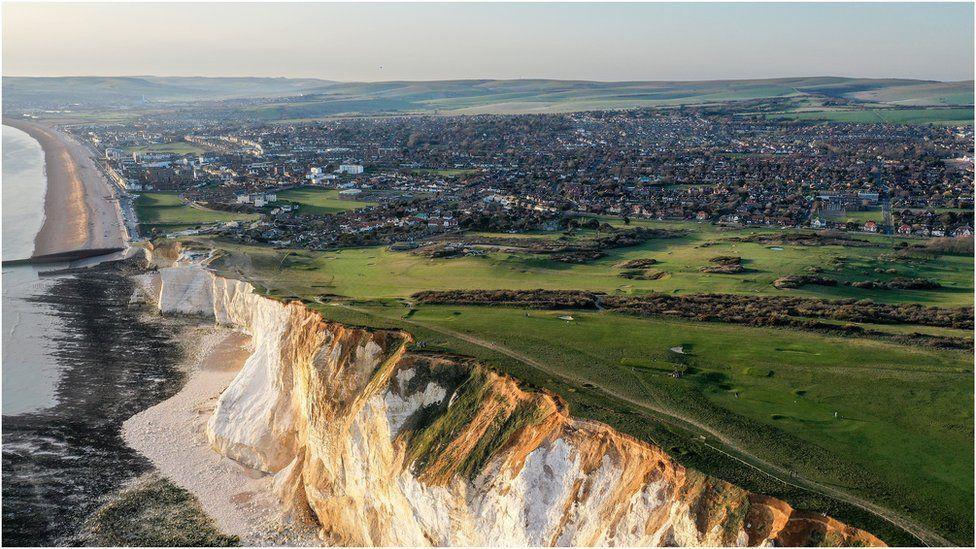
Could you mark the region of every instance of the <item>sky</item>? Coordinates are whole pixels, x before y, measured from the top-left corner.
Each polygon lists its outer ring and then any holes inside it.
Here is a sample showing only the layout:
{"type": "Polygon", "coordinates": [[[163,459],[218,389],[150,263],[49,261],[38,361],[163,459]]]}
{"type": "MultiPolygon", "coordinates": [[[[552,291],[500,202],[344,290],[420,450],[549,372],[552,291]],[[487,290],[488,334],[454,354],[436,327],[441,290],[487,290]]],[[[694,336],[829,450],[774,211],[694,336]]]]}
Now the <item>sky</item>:
{"type": "Polygon", "coordinates": [[[342,4],[182,3],[72,4],[3,2],[2,73],[6,76],[150,75],[165,76],[245,76],[310,77],[342,81],[425,80],[472,78],[542,78],[614,81],[637,80],[694,80],[812,76],[890,77],[944,80],[970,80],[974,73],[973,3],[759,4],[707,3],[682,4],[538,3],[342,4]]]}

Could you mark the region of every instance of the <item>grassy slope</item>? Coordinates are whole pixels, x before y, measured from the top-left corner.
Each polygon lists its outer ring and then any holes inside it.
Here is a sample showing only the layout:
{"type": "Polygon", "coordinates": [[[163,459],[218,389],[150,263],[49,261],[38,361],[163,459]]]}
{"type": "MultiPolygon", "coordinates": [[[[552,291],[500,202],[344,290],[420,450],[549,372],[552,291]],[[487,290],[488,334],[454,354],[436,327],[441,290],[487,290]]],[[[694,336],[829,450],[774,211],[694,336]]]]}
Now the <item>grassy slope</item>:
{"type": "Polygon", "coordinates": [[[326,215],[370,206],[376,204],[372,202],[340,199],[337,190],[331,190],[312,187],[302,187],[277,193],[278,199],[288,201],[300,203],[299,212],[307,214],[326,215]]]}
{"type": "Polygon", "coordinates": [[[282,96],[300,94],[306,90],[328,85],[329,81],[312,79],[205,77],[102,76],[82,76],[78,77],[4,77],[2,85],[6,101],[10,103],[50,101],[55,104],[78,103],[84,106],[91,105],[115,106],[143,104],[147,100],[155,102],[206,100],[229,98],[282,96]]]}
{"type": "MultiPolygon", "coordinates": [[[[885,79],[856,79],[831,77],[681,82],[601,82],[541,80],[469,80],[413,82],[346,83],[293,79],[164,78],[158,77],[5,78],[3,84],[7,115],[24,106],[47,102],[52,109],[73,102],[72,112],[48,113],[43,116],[65,122],[109,120],[171,109],[167,102],[237,97],[289,97],[294,99],[244,107],[237,112],[249,118],[271,121],[313,120],[344,115],[435,112],[445,114],[500,113],[536,113],[680,105],[782,97],[841,97],[901,106],[960,106],[973,104],[972,83],[885,79]],[[144,96],[154,101],[150,106],[143,103],[144,96]]],[[[946,115],[922,112],[907,116],[906,123],[945,121],[946,115]]],[[[865,114],[841,115],[868,122],[879,121],[865,114]]],[[[958,123],[965,113],[951,115],[949,122],[958,123]]]]}
{"type": "Polygon", "coordinates": [[[973,81],[966,82],[934,83],[925,83],[908,86],[892,86],[875,90],[853,93],[851,97],[864,100],[891,103],[902,105],[973,105],[973,81]]]}
{"type": "Polygon", "coordinates": [[[258,216],[253,215],[214,211],[194,208],[184,204],[177,193],[165,192],[142,192],[135,204],[137,216],[142,227],[147,228],[158,228],[168,230],[178,230],[199,225],[237,220],[252,220],[258,216]]]}
{"type": "MultiPolygon", "coordinates": [[[[958,106],[973,104],[971,82],[942,83],[911,80],[817,77],[777,79],[682,82],[603,82],[536,80],[470,80],[414,82],[335,83],[281,79],[178,79],[156,78],[74,79],[4,79],[4,91],[14,109],[23,103],[31,104],[48,99],[53,106],[79,102],[73,113],[59,113],[51,116],[79,121],[91,116],[100,117],[100,113],[80,112],[92,108],[131,107],[117,114],[122,116],[168,108],[166,101],[193,101],[207,98],[260,96],[294,98],[290,100],[243,107],[238,111],[240,115],[267,121],[312,120],[335,116],[365,114],[435,112],[445,114],[502,113],[538,113],[715,103],[727,101],[784,97],[811,98],[832,97],[877,101],[881,104],[958,106]],[[151,106],[141,104],[142,96],[154,98],[151,106]]],[[[942,121],[946,115],[921,112],[907,117],[906,122],[932,122],[932,116],[942,121]]],[[[955,114],[950,121],[956,123],[961,114],[955,114]]],[[[879,121],[867,116],[864,121],[879,121]]]]}
{"type": "MultiPolygon", "coordinates": [[[[545,113],[697,104],[779,97],[846,97],[903,105],[972,105],[972,91],[966,91],[965,83],[936,83],[919,81],[830,78],[795,78],[790,79],[684,82],[582,82],[539,80],[496,81],[484,80],[422,82],[345,83],[322,87],[322,94],[297,102],[264,105],[250,110],[250,114],[259,118],[297,120],[356,113],[405,112],[436,112],[444,114],[515,113],[545,113]]],[[[917,108],[914,114],[895,115],[893,121],[903,118],[905,123],[923,123],[946,120],[956,122],[963,114],[944,112],[936,115],[917,108]]],[[[881,121],[877,117],[860,114],[861,119],[868,122],[881,121]]]]}

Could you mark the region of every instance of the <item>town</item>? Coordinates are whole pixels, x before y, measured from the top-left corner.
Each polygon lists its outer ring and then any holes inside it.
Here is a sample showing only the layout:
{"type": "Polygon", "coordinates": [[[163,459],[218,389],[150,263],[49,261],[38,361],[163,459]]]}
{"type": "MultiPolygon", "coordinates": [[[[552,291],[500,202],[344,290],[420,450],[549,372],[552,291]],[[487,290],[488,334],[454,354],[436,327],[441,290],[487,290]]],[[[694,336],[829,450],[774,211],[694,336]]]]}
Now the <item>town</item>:
{"type": "Polygon", "coordinates": [[[973,126],[836,123],[783,120],[765,114],[771,99],[706,106],[542,115],[412,116],[334,119],[301,123],[258,124],[204,116],[205,123],[147,115],[132,123],[91,125],[72,128],[96,150],[112,180],[127,193],[176,191],[183,202],[211,210],[260,214],[259,220],[228,222],[200,229],[245,241],[314,249],[412,241],[457,230],[511,231],[564,227],[567,219],[580,216],[615,216],[627,219],[687,220],[737,226],[826,229],[923,237],[970,236],[973,201],[973,126]],[[334,191],[332,196],[351,206],[322,216],[286,199],[288,191],[301,188],[334,191]]]}

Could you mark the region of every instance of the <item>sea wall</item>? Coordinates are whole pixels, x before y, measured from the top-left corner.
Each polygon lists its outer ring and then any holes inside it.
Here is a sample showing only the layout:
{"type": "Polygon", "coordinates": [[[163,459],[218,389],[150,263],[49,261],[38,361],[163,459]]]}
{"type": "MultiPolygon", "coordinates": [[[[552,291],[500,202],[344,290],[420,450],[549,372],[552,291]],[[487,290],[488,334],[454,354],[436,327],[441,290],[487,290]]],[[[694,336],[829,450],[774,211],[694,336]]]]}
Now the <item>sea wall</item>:
{"type": "Polygon", "coordinates": [[[818,514],[795,511],[784,502],[752,493],[679,465],[659,448],[622,434],[605,425],[573,418],[557,395],[523,389],[515,379],[495,373],[472,360],[406,351],[412,337],[407,332],[360,329],[328,321],[299,302],[285,303],[259,296],[248,283],[218,277],[199,265],[174,265],[136,276],[139,297],[156,303],[163,314],[199,314],[250,333],[254,349],[241,371],[219,399],[206,431],[213,449],[247,467],[272,475],[283,513],[295,520],[314,521],[324,543],[334,545],[866,545],[883,545],[876,537],[818,514]]]}

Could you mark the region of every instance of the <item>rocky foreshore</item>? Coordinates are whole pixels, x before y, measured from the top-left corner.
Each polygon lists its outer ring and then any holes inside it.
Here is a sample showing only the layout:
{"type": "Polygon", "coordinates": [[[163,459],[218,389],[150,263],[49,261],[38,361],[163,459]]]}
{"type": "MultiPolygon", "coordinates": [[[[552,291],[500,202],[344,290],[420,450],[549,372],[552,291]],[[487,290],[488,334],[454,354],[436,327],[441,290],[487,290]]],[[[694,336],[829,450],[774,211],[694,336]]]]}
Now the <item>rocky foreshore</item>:
{"type": "Polygon", "coordinates": [[[129,304],[134,285],[124,273],[111,269],[85,272],[53,279],[50,290],[31,298],[64,323],[48,343],[51,359],[57,361],[60,371],[54,407],[3,417],[3,542],[8,545],[62,545],[70,542],[86,518],[132,479],[152,470],[152,463],[121,440],[121,424],[132,415],[177,393],[186,378],[178,366],[182,358],[186,320],[181,318],[160,318],[149,310],[129,304]]]}

